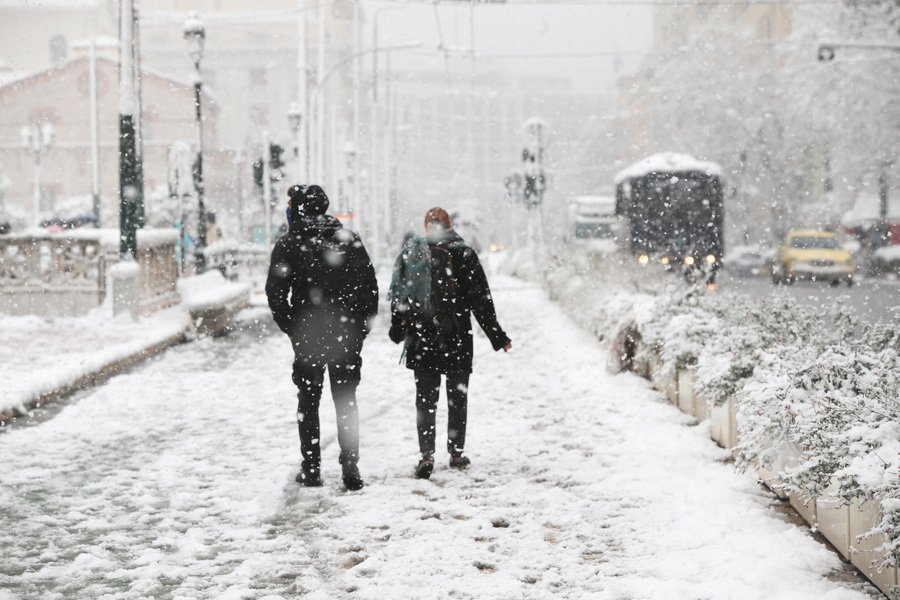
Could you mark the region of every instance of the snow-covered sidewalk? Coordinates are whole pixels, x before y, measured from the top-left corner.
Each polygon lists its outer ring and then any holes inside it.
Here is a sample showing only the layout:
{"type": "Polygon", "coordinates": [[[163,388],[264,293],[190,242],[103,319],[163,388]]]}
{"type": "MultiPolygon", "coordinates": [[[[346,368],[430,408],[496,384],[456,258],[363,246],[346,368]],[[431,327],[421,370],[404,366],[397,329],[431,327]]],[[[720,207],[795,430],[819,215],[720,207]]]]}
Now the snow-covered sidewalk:
{"type": "Polygon", "coordinates": [[[99,310],[85,317],[1,316],[0,330],[0,414],[13,409],[21,410],[30,402],[48,394],[65,390],[119,362],[159,346],[164,346],[184,333],[190,323],[187,315],[177,307],[133,322],[127,315],[112,320],[99,310]]]}
{"type": "MultiPolygon", "coordinates": [[[[303,489],[293,482],[299,456],[289,342],[281,336],[257,336],[249,332],[174,348],[152,363],[116,377],[38,427],[15,430],[0,436],[0,543],[6,559],[0,563],[0,597],[31,598],[111,597],[122,598],[381,598],[812,599],[849,600],[871,596],[826,578],[841,562],[804,530],[775,517],[769,496],[750,478],[736,476],[721,450],[645,382],[629,374],[609,376],[601,347],[560,312],[541,291],[513,279],[493,280],[499,317],[515,345],[511,354],[493,353],[482,335],[476,339],[475,373],[470,384],[468,452],[474,463],[468,472],[451,471],[443,455],[430,482],[411,478],[417,454],[412,374],[396,363],[401,349],[387,341],[384,323],[376,327],[365,348],[360,402],[363,415],[361,470],[368,486],[356,494],[342,490],[330,397],[322,399],[325,488],[303,489]]],[[[443,448],[447,407],[441,402],[438,448],[443,448]]]]}

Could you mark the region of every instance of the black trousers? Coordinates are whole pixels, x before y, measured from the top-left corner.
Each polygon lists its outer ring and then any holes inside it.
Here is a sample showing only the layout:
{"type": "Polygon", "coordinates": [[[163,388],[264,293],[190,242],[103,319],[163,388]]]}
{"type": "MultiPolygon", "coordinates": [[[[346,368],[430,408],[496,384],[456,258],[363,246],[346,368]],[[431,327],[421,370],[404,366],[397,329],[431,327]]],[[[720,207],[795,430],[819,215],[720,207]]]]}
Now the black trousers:
{"type": "MultiPolygon", "coordinates": [[[[442,374],[416,370],[414,374],[416,385],[417,428],[420,451],[423,455],[435,453],[436,415],[442,374]]],[[[446,375],[446,386],[448,402],[448,431],[447,450],[452,455],[460,455],[464,452],[467,418],[467,400],[469,373],[451,373],[446,375]]]]}
{"type": "Polygon", "coordinates": [[[305,469],[318,469],[321,463],[319,409],[319,405],[323,389],[324,377],[327,368],[336,412],[338,441],[340,448],[340,465],[355,465],[359,460],[359,414],[356,396],[356,390],[359,384],[362,361],[358,353],[349,355],[339,361],[326,363],[314,362],[303,356],[295,356],[293,367],[293,380],[298,389],[298,399],[297,420],[303,460],[305,469]]]}

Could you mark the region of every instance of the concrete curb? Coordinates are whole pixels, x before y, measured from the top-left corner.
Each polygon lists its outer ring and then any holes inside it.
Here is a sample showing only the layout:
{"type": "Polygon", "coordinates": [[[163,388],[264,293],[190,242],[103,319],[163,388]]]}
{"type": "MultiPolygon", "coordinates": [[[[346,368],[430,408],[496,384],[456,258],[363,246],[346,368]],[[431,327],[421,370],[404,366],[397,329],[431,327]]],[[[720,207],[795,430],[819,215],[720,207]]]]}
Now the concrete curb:
{"type": "MultiPolygon", "coordinates": [[[[25,411],[29,411],[41,405],[57,401],[80,390],[100,384],[114,375],[159,353],[170,347],[187,341],[187,328],[179,332],[149,346],[126,356],[109,362],[93,372],[86,374],[49,392],[45,392],[29,400],[24,403],[25,411]]],[[[20,417],[26,414],[19,408],[11,408],[0,411],[0,424],[4,424],[16,417],[20,417]]]]}

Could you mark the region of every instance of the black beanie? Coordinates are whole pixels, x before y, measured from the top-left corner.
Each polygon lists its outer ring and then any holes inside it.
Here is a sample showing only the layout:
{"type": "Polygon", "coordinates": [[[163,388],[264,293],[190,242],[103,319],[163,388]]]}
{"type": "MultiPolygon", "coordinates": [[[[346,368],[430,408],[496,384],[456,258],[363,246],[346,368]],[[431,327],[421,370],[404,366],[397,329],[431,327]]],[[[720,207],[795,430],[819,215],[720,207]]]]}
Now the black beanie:
{"type": "Polygon", "coordinates": [[[300,215],[311,216],[321,215],[325,213],[329,205],[329,200],[323,189],[317,185],[294,185],[289,188],[288,195],[292,202],[292,207],[294,211],[300,215]]]}

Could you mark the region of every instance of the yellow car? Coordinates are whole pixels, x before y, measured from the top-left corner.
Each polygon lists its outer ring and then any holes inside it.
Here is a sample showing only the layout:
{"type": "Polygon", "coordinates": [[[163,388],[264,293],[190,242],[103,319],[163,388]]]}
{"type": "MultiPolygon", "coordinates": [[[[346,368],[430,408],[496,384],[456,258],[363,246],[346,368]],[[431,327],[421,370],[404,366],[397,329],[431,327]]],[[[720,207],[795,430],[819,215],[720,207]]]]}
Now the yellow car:
{"type": "Polygon", "coordinates": [[[815,281],[830,281],[834,286],[844,282],[851,287],[856,267],[854,259],[850,252],[841,247],[837,234],[830,232],[814,230],[796,230],[788,233],[785,242],[778,250],[772,264],[772,279],[775,284],[784,283],[790,284],[799,279],[807,279],[815,281]]]}

